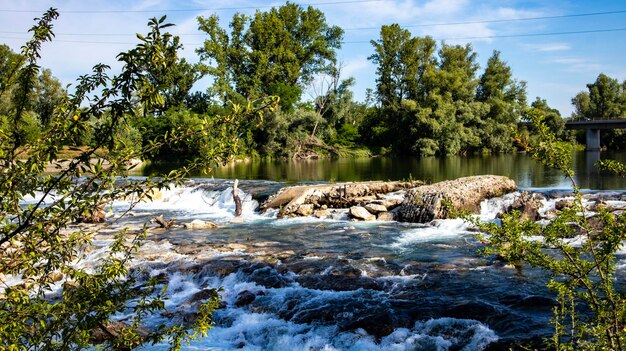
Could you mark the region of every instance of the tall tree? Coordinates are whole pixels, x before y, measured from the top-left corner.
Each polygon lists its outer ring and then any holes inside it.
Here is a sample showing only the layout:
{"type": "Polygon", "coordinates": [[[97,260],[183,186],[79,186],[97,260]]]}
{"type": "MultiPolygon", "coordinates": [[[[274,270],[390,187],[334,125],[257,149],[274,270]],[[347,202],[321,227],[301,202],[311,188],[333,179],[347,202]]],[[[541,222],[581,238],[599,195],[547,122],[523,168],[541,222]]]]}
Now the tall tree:
{"type": "Polygon", "coordinates": [[[377,72],[377,96],[383,106],[398,105],[404,98],[423,102],[425,90],[422,79],[425,73],[429,68],[434,66],[436,62],[433,56],[437,44],[431,37],[412,37],[409,31],[401,28],[398,24],[381,26],[380,39],[370,41],[376,52],[367,59],[378,65],[377,72]]]}
{"type": "Polygon", "coordinates": [[[291,110],[300,97],[304,86],[318,73],[323,72],[336,60],[335,50],[340,48],[343,32],[339,27],[327,25],[325,15],[321,11],[309,6],[305,9],[299,5],[289,2],[282,6],[265,12],[258,11],[251,17],[236,13],[230,24],[231,30],[230,35],[219,26],[219,18],[215,15],[207,17],[198,17],[199,29],[208,34],[204,44],[198,51],[202,60],[209,62],[209,72],[216,78],[212,91],[224,101],[251,98],[266,95],[278,95],[281,99],[281,107],[286,110],[291,110]]]}
{"type": "MultiPolygon", "coordinates": [[[[537,97],[535,101],[531,105],[532,108],[540,112],[543,117],[543,122],[550,130],[556,137],[563,138],[565,137],[565,122],[562,118],[560,112],[556,109],[549,106],[546,100],[539,97],[537,97]]],[[[534,125],[532,130],[534,131],[537,129],[534,125]]]]}
{"type": "Polygon", "coordinates": [[[579,119],[587,118],[591,115],[590,110],[590,97],[589,92],[585,91],[580,91],[571,101],[574,106],[574,111],[572,114],[572,118],[579,119]]]}
{"type": "Polygon", "coordinates": [[[0,47],[0,115],[5,115],[9,112],[7,110],[9,107],[12,96],[13,87],[11,85],[15,84],[15,77],[12,76],[17,69],[22,66],[23,62],[22,56],[13,52],[7,45],[2,44],[0,47]]]}
{"type": "MultiPolygon", "coordinates": [[[[170,108],[182,104],[195,82],[206,74],[206,67],[202,64],[191,64],[179,57],[178,53],[182,46],[180,38],[168,32],[162,33],[151,32],[145,36],[137,35],[142,42],[127,55],[144,55],[154,58],[158,64],[149,65],[137,63],[142,66],[137,67],[142,73],[141,78],[142,88],[138,95],[142,104],[144,116],[153,115],[161,115],[170,108]],[[160,47],[158,52],[154,47],[160,47]]],[[[150,19],[150,26],[160,26],[160,31],[174,25],[170,23],[164,23],[166,16],[150,19]]]]}
{"type": "Polygon", "coordinates": [[[587,117],[595,119],[609,119],[623,117],[625,112],[623,93],[622,87],[617,80],[602,73],[597,78],[595,82],[587,85],[589,92],[589,109],[587,117]]]}
{"type": "Polygon", "coordinates": [[[476,93],[476,100],[488,104],[489,112],[483,117],[483,125],[480,129],[483,147],[493,151],[510,151],[512,147],[512,140],[516,124],[526,106],[526,99],[525,82],[518,82],[513,79],[511,68],[505,62],[501,60],[499,51],[494,51],[488,61],[484,73],[480,78],[476,93]]]}
{"type": "Polygon", "coordinates": [[[479,67],[475,60],[477,56],[470,45],[444,45],[439,50],[439,66],[426,72],[424,78],[428,92],[428,96],[422,109],[417,113],[418,133],[413,152],[425,155],[439,154],[446,155],[471,152],[478,149],[481,142],[478,131],[482,118],[488,110],[487,104],[475,101],[474,97],[478,83],[476,73],[479,67]]]}

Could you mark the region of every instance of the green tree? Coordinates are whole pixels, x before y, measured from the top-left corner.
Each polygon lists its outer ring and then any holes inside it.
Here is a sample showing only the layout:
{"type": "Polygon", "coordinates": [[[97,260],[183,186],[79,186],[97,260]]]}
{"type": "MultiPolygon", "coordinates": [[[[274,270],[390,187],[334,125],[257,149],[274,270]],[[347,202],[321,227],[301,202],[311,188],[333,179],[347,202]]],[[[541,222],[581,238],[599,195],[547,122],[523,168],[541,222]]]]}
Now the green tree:
{"type": "Polygon", "coordinates": [[[230,35],[219,26],[219,18],[215,15],[198,18],[199,29],[208,35],[203,47],[197,50],[202,60],[209,62],[209,73],[216,78],[211,91],[224,102],[235,101],[269,95],[277,95],[281,98],[280,107],[286,111],[292,111],[295,103],[299,100],[303,87],[307,85],[316,74],[324,72],[336,59],[335,50],[340,48],[343,32],[339,27],[327,25],[324,13],[310,6],[306,8],[289,2],[282,6],[265,12],[258,11],[251,17],[236,13],[230,24],[231,30],[230,35]]]}
{"type": "Polygon", "coordinates": [[[587,117],[594,119],[613,119],[623,117],[625,112],[625,103],[623,97],[623,92],[622,87],[616,79],[611,78],[604,74],[600,74],[597,78],[595,82],[587,85],[589,92],[589,109],[587,117]]]}
{"type": "Polygon", "coordinates": [[[0,92],[2,92],[0,96],[0,115],[8,115],[11,105],[14,80],[15,77],[11,76],[16,70],[16,68],[22,66],[23,62],[22,56],[13,52],[7,45],[2,44],[0,47],[0,92]]]}
{"type": "MultiPolygon", "coordinates": [[[[593,119],[613,119],[626,117],[626,91],[624,84],[620,84],[617,79],[612,78],[604,74],[600,74],[594,82],[587,84],[588,91],[583,91],[577,94],[572,100],[575,110],[572,117],[576,118],[593,119]]],[[[615,149],[622,149],[626,147],[625,130],[606,130],[602,132],[601,139],[608,148],[615,149]]]]}
{"type": "MultiPolygon", "coordinates": [[[[182,342],[206,332],[211,326],[211,314],[218,305],[218,293],[214,293],[198,310],[198,319],[190,325],[164,325],[142,336],[139,329],[146,317],[164,310],[164,295],[167,289],[155,280],[143,281],[140,272],[131,272],[127,265],[147,234],[147,228],[117,232],[109,251],[96,267],[82,268],[75,264],[100,227],[78,227],[70,225],[78,218],[94,214],[97,208],[115,200],[133,198],[131,208],[139,201],[149,199],[153,191],[178,184],[190,170],[203,168],[213,163],[227,159],[238,148],[236,126],[241,118],[250,113],[254,116],[261,112],[253,101],[247,109],[233,108],[233,115],[206,120],[191,129],[178,128],[166,137],[160,137],[138,152],[118,140],[115,131],[147,106],[137,106],[137,95],[141,94],[143,104],[153,105],[161,91],[145,89],[147,77],[142,67],[161,65],[167,71],[167,64],[158,53],[164,49],[161,30],[168,26],[163,20],[152,19],[149,23],[150,34],[140,38],[141,42],[136,48],[117,56],[123,66],[119,75],[109,76],[107,65],[96,65],[91,74],[81,76],[74,90],[50,116],[48,126],[35,143],[21,138],[16,132],[26,123],[28,96],[40,72],[37,62],[42,44],[53,39],[52,25],[59,13],[52,8],[39,18],[31,30],[33,37],[22,49],[23,64],[16,65],[6,74],[0,95],[12,87],[14,106],[8,116],[8,126],[0,126],[0,231],[0,276],[2,291],[0,298],[0,350],[26,350],[33,349],[56,350],[81,349],[92,346],[91,334],[95,328],[108,328],[112,314],[123,313],[130,315],[118,338],[101,345],[106,349],[131,349],[148,342],[168,341],[171,349],[179,349],[182,342]],[[125,176],[128,161],[180,141],[211,133],[218,143],[187,167],[173,171],[161,178],[132,181],[125,176]],[[44,173],[49,165],[57,161],[61,147],[59,140],[69,140],[89,126],[90,119],[106,116],[98,144],[84,150],[67,164],[59,167],[54,175],[44,173]],[[12,284],[5,281],[7,276],[21,277],[21,284],[12,284]],[[60,295],[50,296],[56,283],[63,283],[60,295]],[[26,206],[23,201],[27,195],[36,198],[35,202],[26,206]]],[[[260,109],[276,102],[261,103],[260,109]]]]}
{"type": "Polygon", "coordinates": [[[417,112],[417,124],[414,128],[417,132],[413,146],[413,153],[425,155],[451,155],[461,153],[465,154],[479,149],[481,141],[479,135],[479,130],[483,116],[488,112],[488,105],[474,100],[478,80],[475,75],[479,67],[476,61],[476,54],[469,44],[464,46],[458,45],[443,45],[439,52],[439,67],[427,70],[424,76],[425,84],[429,92],[425,102],[417,112]]]}
{"type": "Polygon", "coordinates": [[[590,98],[589,93],[585,91],[580,91],[571,101],[574,106],[574,111],[571,118],[578,119],[582,119],[587,118],[591,115],[590,110],[590,98]]]}
{"type": "MultiPolygon", "coordinates": [[[[541,98],[537,97],[535,101],[531,104],[531,108],[535,109],[539,113],[543,116],[542,123],[549,128],[551,132],[558,138],[563,138],[566,136],[565,129],[565,122],[561,116],[559,110],[552,108],[548,105],[546,100],[541,98]]],[[[531,117],[528,116],[524,119],[531,121],[531,117]]],[[[531,130],[535,130],[532,127],[531,130]]]]}
{"type": "Polygon", "coordinates": [[[516,126],[522,112],[526,107],[526,99],[525,82],[514,81],[511,69],[505,62],[501,60],[499,51],[494,51],[488,61],[484,72],[480,78],[476,93],[476,100],[485,103],[489,106],[489,111],[483,118],[483,124],[480,130],[481,134],[482,146],[487,149],[496,152],[511,151],[513,147],[512,141],[516,130],[516,126]]]}
{"type": "Polygon", "coordinates": [[[137,65],[136,69],[141,71],[141,81],[142,87],[138,93],[143,109],[143,116],[150,116],[159,115],[170,108],[178,106],[183,103],[194,83],[208,73],[205,65],[200,63],[191,64],[178,56],[178,52],[182,47],[179,37],[166,32],[160,32],[173,25],[164,22],[166,18],[164,16],[158,19],[154,17],[149,25],[159,30],[148,33],[146,37],[138,33],[138,38],[143,42],[129,52],[130,56],[144,55],[143,60],[132,64],[137,65]],[[154,60],[154,64],[145,63],[148,59],[154,60]]]}
{"type": "Polygon", "coordinates": [[[401,28],[397,23],[390,25],[382,25],[380,33],[380,38],[376,41],[372,40],[371,43],[374,48],[375,53],[368,58],[377,65],[377,96],[383,107],[392,106],[398,106],[403,99],[409,99],[422,102],[425,97],[426,92],[423,81],[423,77],[426,71],[434,66],[436,62],[433,56],[436,49],[436,42],[431,37],[412,37],[409,31],[401,28]]]}

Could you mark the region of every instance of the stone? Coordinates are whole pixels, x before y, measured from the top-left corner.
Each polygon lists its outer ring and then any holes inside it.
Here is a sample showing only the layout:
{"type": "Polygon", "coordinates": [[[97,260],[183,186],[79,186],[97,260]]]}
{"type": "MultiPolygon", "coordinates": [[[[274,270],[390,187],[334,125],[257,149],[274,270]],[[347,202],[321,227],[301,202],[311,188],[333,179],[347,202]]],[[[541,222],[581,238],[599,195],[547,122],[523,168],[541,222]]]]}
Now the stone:
{"type": "Polygon", "coordinates": [[[229,222],[235,224],[240,224],[245,222],[245,219],[242,217],[237,217],[230,219],[229,222]]]}
{"type": "Polygon", "coordinates": [[[506,177],[491,175],[467,177],[421,186],[408,190],[404,200],[398,211],[398,220],[406,222],[426,223],[436,219],[442,219],[449,218],[450,214],[460,211],[468,211],[476,213],[480,210],[480,203],[484,200],[515,191],[517,187],[514,181],[506,177]]]}
{"type": "Polygon", "coordinates": [[[271,208],[280,208],[278,218],[297,215],[298,210],[301,205],[312,204],[319,208],[346,208],[360,204],[368,203],[377,198],[379,194],[385,194],[402,190],[409,189],[422,184],[421,182],[392,182],[373,181],[369,182],[364,182],[333,184],[313,185],[298,186],[283,188],[278,193],[271,197],[260,206],[261,212],[271,208]]]}
{"type": "MultiPolygon", "coordinates": [[[[108,322],[107,324],[99,326],[95,328],[91,331],[90,341],[94,344],[101,344],[107,341],[111,341],[117,339],[120,335],[124,329],[130,328],[132,327],[122,322],[117,321],[115,322],[108,322]]],[[[138,326],[136,332],[139,337],[143,339],[150,335],[151,331],[147,328],[143,326],[138,326]]]]}
{"type": "Polygon", "coordinates": [[[192,305],[196,303],[197,302],[208,300],[210,299],[218,296],[217,290],[213,289],[204,289],[194,294],[183,302],[182,305],[192,305]]]}
{"type": "Polygon", "coordinates": [[[240,307],[251,304],[256,298],[256,295],[248,290],[244,290],[237,295],[235,302],[235,306],[240,307]]]}
{"type": "Polygon", "coordinates": [[[381,204],[370,203],[370,204],[365,205],[365,209],[369,211],[371,213],[375,215],[382,212],[388,212],[387,207],[381,204]]]}
{"type": "Polygon", "coordinates": [[[506,209],[506,213],[516,210],[521,212],[521,220],[527,220],[536,221],[540,219],[539,209],[543,206],[543,201],[546,199],[540,194],[534,193],[530,193],[525,191],[521,193],[519,197],[517,197],[510,207],[506,209]]]}
{"type": "Polygon", "coordinates": [[[559,210],[563,210],[565,208],[570,208],[574,206],[574,199],[560,199],[555,202],[555,209],[559,210]]]}
{"type": "Polygon", "coordinates": [[[163,272],[162,272],[155,276],[156,281],[160,284],[168,284],[169,282],[169,276],[167,273],[163,272]]]}
{"type": "Polygon", "coordinates": [[[314,205],[312,204],[301,204],[296,211],[296,214],[300,216],[309,216],[313,214],[314,210],[314,205]]]}
{"type": "Polygon", "coordinates": [[[322,219],[328,218],[330,216],[330,212],[329,211],[324,209],[319,209],[321,210],[316,210],[313,215],[314,217],[322,219]]]}
{"type": "Polygon", "coordinates": [[[244,251],[249,248],[248,247],[248,246],[241,244],[234,243],[230,243],[225,246],[226,247],[233,250],[239,250],[244,251]]]}
{"type": "Polygon", "coordinates": [[[394,321],[391,313],[384,311],[379,312],[375,312],[371,314],[363,316],[353,321],[347,322],[340,326],[342,330],[355,330],[361,328],[374,337],[379,340],[390,334],[394,331],[394,321]]]}
{"type": "Polygon", "coordinates": [[[349,209],[349,214],[351,218],[354,218],[359,220],[368,221],[374,220],[376,217],[366,209],[364,207],[358,206],[354,206],[349,209]]]}
{"type": "MultiPolygon", "coordinates": [[[[48,278],[53,282],[58,282],[64,279],[64,274],[58,271],[54,271],[48,275],[48,278]]],[[[2,281],[1,278],[0,281],[2,281]]]]}
{"type": "Polygon", "coordinates": [[[190,229],[203,229],[218,228],[219,226],[213,222],[200,220],[201,219],[197,219],[190,222],[182,224],[185,228],[190,229]]]}
{"type": "Polygon", "coordinates": [[[77,220],[80,223],[94,224],[99,223],[104,223],[104,222],[106,218],[105,206],[103,205],[98,205],[98,206],[87,213],[79,217],[77,220]]]}
{"type": "Polygon", "coordinates": [[[379,221],[395,221],[395,216],[393,212],[380,212],[379,214],[378,212],[376,219],[379,221]]]}

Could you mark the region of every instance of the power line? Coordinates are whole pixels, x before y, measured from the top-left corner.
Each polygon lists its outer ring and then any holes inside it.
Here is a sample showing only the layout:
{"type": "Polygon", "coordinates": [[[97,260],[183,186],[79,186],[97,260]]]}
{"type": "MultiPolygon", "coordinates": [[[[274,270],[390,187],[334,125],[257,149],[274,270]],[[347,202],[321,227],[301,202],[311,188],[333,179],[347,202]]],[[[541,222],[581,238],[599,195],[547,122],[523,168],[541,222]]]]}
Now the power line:
{"type": "MultiPolygon", "coordinates": [[[[475,24],[500,23],[523,21],[528,21],[552,19],[569,18],[580,17],[597,16],[626,13],[626,10],[620,10],[616,11],[608,11],[602,12],[584,13],[564,15],[543,16],[531,17],[524,17],[503,19],[485,20],[454,22],[433,23],[419,24],[414,24],[402,25],[402,27],[424,27],[447,26],[475,24]]],[[[356,27],[354,28],[343,28],[347,31],[352,30],[367,30],[378,29],[381,27],[356,27]]]]}
{"type": "MultiPolygon", "coordinates": [[[[596,12],[588,13],[583,13],[564,15],[525,17],[504,19],[484,20],[457,22],[428,23],[426,24],[412,24],[402,25],[404,28],[419,27],[449,26],[475,24],[500,23],[524,21],[545,20],[549,19],[570,18],[608,15],[617,14],[625,14],[626,10],[617,10],[615,11],[596,12]]],[[[55,34],[66,36],[122,36],[135,35],[128,33],[62,33],[55,34]]],[[[330,4],[349,3],[362,2],[385,1],[383,0],[354,0],[350,1],[341,1],[330,3],[317,3],[320,4],[330,4]]],[[[352,28],[343,28],[343,30],[348,31],[371,30],[378,29],[381,27],[354,27],[352,28]]],[[[202,36],[206,33],[171,33],[180,36],[202,36]]],[[[0,34],[23,34],[23,32],[17,31],[0,31],[0,34]]],[[[195,9],[200,11],[203,9],[195,9]]],[[[7,10],[0,10],[1,12],[7,10]]]]}
{"type": "MultiPolygon", "coordinates": [[[[508,38],[529,37],[552,36],[566,35],[585,34],[596,33],[619,32],[626,31],[626,28],[613,28],[609,29],[584,30],[576,31],[551,32],[541,33],[526,33],[503,35],[482,36],[464,37],[436,38],[434,39],[439,41],[454,40],[465,40],[488,39],[508,38]]],[[[54,39],[53,42],[70,43],[102,44],[128,44],[133,45],[138,43],[136,42],[125,42],[103,41],[93,41],[71,40],[54,39]]],[[[371,41],[345,41],[341,44],[369,44],[371,41]]],[[[0,36],[0,39],[7,39],[26,40],[31,39],[26,37],[16,37],[0,36]]],[[[202,43],[183,43],[184,46],[202,46],[202,43]]]]}
{"type": "MultiPolygon", "coordinates": [[[[507,38],[528,37],[551,36],[581,34],[596,33],[617,32],[622,31],[626,31],[626,28],[614,28],[610,29],[585,30],[575,31],[552,32],[542,33],[527,33],[519,34],[499,35],[485,36],[463,37],[439,38],[433,38],[436,40],[446,41],[447,40],[464,40],[487,39],[507,38]]],[[[353,44],[370,43],[370,41],[346,41],[342,44],[353,44]]]]}
{"type": "MultiPolygon", "coordinates": [[[[148,10],[59,10],[60,13],[88,14],[115,13],[154,13],[177,12],[189,12],[212,11],[229,11],[238,10],[261,9],[277,7],[274,5],[268,5],[266,6],[253,6],[231,7],[207,8],[174,9],[148,10]]],[[[342,1],[338,1],[311,3],[297,4],[303,6],[320,6],[335,5],[359,3],[381,2],[386,0],[346,0],[342,1]]],[[[19,13],[42,13],[46,11],[29,10],[0,9],[0,12],[19,13]]]]}

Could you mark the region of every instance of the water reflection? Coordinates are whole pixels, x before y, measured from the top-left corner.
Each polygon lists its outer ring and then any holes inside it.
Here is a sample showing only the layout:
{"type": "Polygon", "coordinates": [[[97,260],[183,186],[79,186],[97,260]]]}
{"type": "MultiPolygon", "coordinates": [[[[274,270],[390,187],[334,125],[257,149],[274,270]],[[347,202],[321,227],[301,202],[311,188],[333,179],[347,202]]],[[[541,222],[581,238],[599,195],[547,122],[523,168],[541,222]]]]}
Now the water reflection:
{"type": "MultiPolygon", "coordinates": [[[[212,175],[216,178],[260,179],[290,182],[315,181],[349,181],[419,179],[434,182],[466,176],[484,174],[504,175],[514,179],[520,187],[527,188],[539,187],[562,188],[570,188],[569,180],[556,170],[549,169],[525,154],[502,154],[466,157],[428,158],[386,158],[386,157],[307,161],[261,161],[241,162],[215,169],[212,175]]],[[[587,152],[582,151],[574,153],[573,164],[579,186],[585,189],[626,189],[626,179],[601,173],[592,165],[600,159],[608,158],[626,162],[626,152],[587,152]]],[[[155,167],[145,168],[145,173],[154,173],[155,167]]]]}

